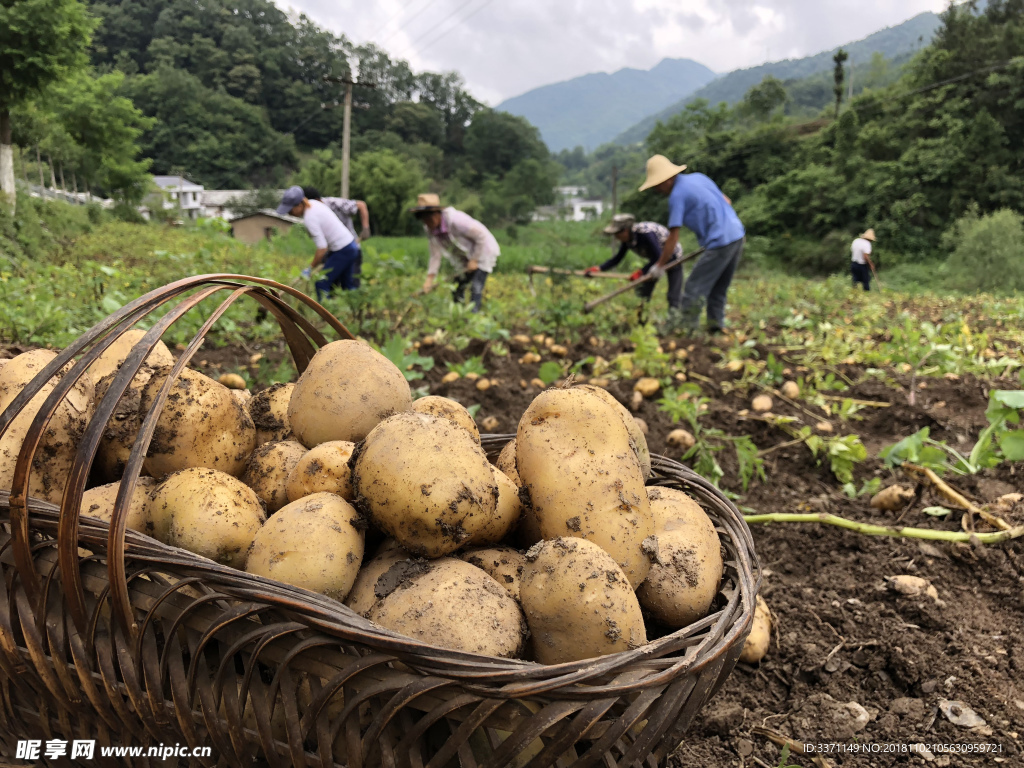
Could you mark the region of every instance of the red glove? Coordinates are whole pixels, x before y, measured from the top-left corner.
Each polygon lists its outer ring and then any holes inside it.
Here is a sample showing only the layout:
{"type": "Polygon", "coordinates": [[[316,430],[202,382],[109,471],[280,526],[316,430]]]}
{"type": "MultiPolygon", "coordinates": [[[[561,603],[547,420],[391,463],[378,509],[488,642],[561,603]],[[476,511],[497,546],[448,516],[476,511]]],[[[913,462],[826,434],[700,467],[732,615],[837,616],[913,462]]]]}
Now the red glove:
{"type": "Polygon", "coordinates": [[[584,271],[584,276],[588,277],[601,271],[599,266],[591,266],[584,271]]]}
{"type": "Polygon", "coordinates": [[[644,274],[643,269],[639,269],[630,275],[630,281],[635,281],[641,278],[644,274]]]}

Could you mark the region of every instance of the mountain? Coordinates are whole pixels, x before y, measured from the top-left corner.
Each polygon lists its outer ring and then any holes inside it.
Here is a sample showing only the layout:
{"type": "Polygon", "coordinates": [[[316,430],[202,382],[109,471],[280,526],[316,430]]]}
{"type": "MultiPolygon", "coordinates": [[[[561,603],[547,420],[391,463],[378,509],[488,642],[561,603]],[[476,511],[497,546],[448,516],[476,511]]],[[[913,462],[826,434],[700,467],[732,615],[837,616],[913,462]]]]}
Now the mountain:
{"type": "Polygon", "coordinates": [[[665,59],[650,70],[625,68],[612,73],[594,73],[537,88],[501,103],[495,108],[526,118],[540,129],[543,139],[553,152],[582,145],[588,151],[609,141],[642,118],[684,98],[716,77],[716,73],[703,65],[688,59],[665,59]]]}
{"type": "MultiPolygon", "coordinates": [[[[646,117],[616,137],[615,142],[621,144],[631,144],[643,141],[658,121],[663,121],[681,111],[690,100],[702,98],[714,104],[724,101],[731,104],[741,100],[749,88],[761,82],[765,76],[771,75],[782,81],[806,78],[833,69],[832,57],[839,48],[800,59],[789,59],[731,72],[721,76],[663,109],[646,117]]],[[[930,11],[918,15],[899,25],[881,30],[861,40],[840,46],[849,53],[854,65],[854,77],[856,83],[857,65],[866,66],[874,53],[878,52],[891,59],[907,55],[928,44],[941,23],[939,17],[930,11]]]]}

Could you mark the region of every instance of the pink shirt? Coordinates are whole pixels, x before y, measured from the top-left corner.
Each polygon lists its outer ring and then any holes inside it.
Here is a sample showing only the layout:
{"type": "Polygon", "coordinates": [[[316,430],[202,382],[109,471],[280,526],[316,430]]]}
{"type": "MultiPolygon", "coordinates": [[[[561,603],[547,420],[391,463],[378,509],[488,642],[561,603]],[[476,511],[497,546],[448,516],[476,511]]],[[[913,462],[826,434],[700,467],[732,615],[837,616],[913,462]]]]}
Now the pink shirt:
{"type": "Polygon", "coordinates": [[[427,230],[430,246],[429,275],[436,275],[439,271],[442,256],[446,257],[458,271],[465,271],[470,260],[475,260],[482,271],[489,273],[493,271],[500,252],[500,248],[495,238],[484,225],[467,214],[451,207],[442,210],[441,225],[434,230],[427,230]]]}

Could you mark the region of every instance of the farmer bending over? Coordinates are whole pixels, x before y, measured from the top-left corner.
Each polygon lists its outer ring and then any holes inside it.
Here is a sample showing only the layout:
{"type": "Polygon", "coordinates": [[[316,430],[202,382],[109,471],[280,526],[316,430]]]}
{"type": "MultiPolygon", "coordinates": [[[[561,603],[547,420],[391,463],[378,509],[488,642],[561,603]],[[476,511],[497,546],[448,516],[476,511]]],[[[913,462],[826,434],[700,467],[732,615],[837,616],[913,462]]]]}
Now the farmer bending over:
{"type": "Polygon", "coordinates": [[[417,200],[417,205],[410,210],[423,224],[429,239],[430,253],[427,276],[422,289],[425,294],[433,288],[443,255],[452,263],[457,272],[453,298],[458,303],[464,301],[466,288],[470,287],[474,312],[479,312],[482,304],[482,296],[487,277],[493,270],[501,250],[494,237],[484,225],[467,214],[452,207],[441,208],[438,194],[420,194],[417,200]]]}
{"type": "Polygon", "coordinates": [[[645,182],[639,189],[643,191],[652,188],[668,198],[668,236],[658,261],[647,270],[658,278],[672,259],[679,241],[680,226],[685,226],[696,234],[698,242],[706,250],[697,262],[685,284],[681,307],[684,321],[694,330],[698,325],[702,309],[707,305],[708,331],[715,333],[725,330],[725,313],[727,292],[743,252],[745,231],[729,200],[706,175],[699,173],[683,174],[687,166],[677,166],[661,155],[654,155],[647,161],[645,182]]]}
{"type": "Polygon", "coordinates": [[[338,197],[322,197],[319,191],[313,187],[303,187],[303,193],[307,199],[320,201],[328,206],[356,239],[356,244],[359,250],[356,266],[353,271],[353,279],[354,287],[359,288],[363,254],[361,248],[361,242],[370,238],[368,205],[363,201],[338,197]],[[353,220],[358,214],[361,226],[360,232],[357,234],[353,220]]]}
{"type": "Polygon", "coordinates": [[[335,285],[340,285],[344,291],[359,287],[354,273],[358,263],[359,249],[354,237],[329,207],[321,201],[307,199],[300,186],[292,186],[286,190],[277,211],[282,215],[287,214],[303,218],[305,226],[316,247],[310,270],[315,271],[322,267],[325,275],[315,283],[318,301],[331,294],[335,285]]]}
{"type": "MultiPolygon", "coordinates": [[[[587,275],[607,271],[616,267],[631,249],[647,261],[646,265],[632,273],[630,280],[634,281],[646,274],[659,260],[670,234],[667,228],[655,222],[637,222],[632,214],[618,214],[613,217],[611,223],[602,231],[606,234],[613,235],[621,245],[614,256],[599,266],[593,266],[586,270],[587,275]]],[[[681,311],[683,276],[683,265],[679,264],[667,270],[668,284],[668,302],[670,314],[677,314],[681,311]]],[[[637,286],[636,292],[644,301],[649,300],[654,290],[657,280],[650,280],[637,286]]],[[[669,260],[673,261],[682,257],[682,247],[677,242],[669,260]]]]}
{"type": "Polygon", "coordinates": [[[870,228],[853,241],[851,249],[852,254],[851,269],[854,287],[859,284],[863,286],[864,291],[870,291],[871,276],[875,269],[870,257],[873,249],[872,245],[876,240],[875,231],[870,228]]]}

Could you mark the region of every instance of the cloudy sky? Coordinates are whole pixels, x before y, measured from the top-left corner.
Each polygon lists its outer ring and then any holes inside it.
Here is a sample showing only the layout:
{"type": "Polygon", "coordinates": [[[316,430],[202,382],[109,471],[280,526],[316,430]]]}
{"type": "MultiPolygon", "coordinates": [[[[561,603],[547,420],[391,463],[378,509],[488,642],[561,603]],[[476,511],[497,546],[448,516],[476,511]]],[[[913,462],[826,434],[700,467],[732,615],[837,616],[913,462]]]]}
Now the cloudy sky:
{"type": "Polygon", "coordinates": [[[492,105],[538,86],[597,71],[612,71],[624,67],[649,68],[665,57],[692,58],[720,73],[779,59],[810,55],[864,37],[884,27],[898,24],[923,11],[941,11],[947,0],[373,0],[275,0],[281,8],[302,12],[320,24],[357,42],[375,41],[396,57],[408,60],[415,70],[456,70],[462,73],[473,95],[492,105]]]}

